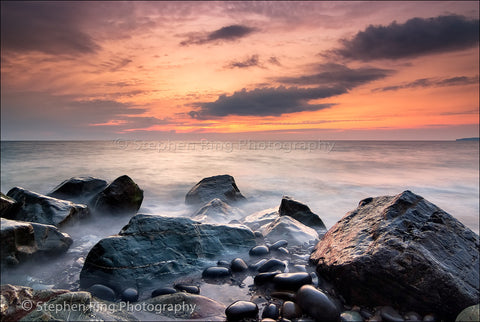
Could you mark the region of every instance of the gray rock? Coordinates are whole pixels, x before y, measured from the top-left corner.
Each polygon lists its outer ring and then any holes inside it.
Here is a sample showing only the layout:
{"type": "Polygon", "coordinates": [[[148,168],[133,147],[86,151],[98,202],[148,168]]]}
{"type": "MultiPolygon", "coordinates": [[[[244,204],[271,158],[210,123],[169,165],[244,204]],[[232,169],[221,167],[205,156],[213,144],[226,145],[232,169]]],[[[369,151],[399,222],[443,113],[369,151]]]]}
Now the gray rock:
{"type": "Polygon", "coordinates": [[[187,194],[185,198],[185,203],[188,205],[201,205],[207,203],[216,198],[228,204],[247,199],[240,193],[233,177],[229,175],[220,175],[216,176],[205,178],[196,184],[187,194]]]}
{"type": "Polygon", "coordinates": [[[389,322],[404,322],[404,320],[402,316],[393,308],[389,306],[385,306],[381,308],[380,313],[381,318],[382,316],[382,321],[389,322]]]}
{"type": "MultiPolygon", "coordinates": [[[[258,230],[259,228],[272,222],[279,218],[279,214],[277,209],[271,208],[269,209],[263,210],[249,215],[243,219],[243,223],[249,227],[253,230],[258,230]]],[[[263,233],[262,236],[263,238],[263,233]]]]}
{"type": "Polygon", "coordinates": [[[477,305],[470,306],[461,311],[458,316],[457,316],[455,321],[458,322],[469,322],[480,321],[480,304],[475,304],[477,305]]]}
{"type": "Polygon", "coordinates": [[[58,199],[68,200],[77,203],[88,204],[92,198],[103,190],[107,187],[107,181],[101,179],[90,177],[73,177],[69,179],[62,182],[49,193],[46,195],[58,199]]]}
{"type": "Polygon", "coordinates": [[[121,215],[125,214],[132,215],[136,213],[140,207],[143,200],[143,192],[135,182],[127,175],[122,176],[117,178],[102,191],[95,196],[90,203],[91,207],[94,212],[104,214],[121,215]]]}
{"type": "Polygon", "coordinates": [[[359,312],[353,311],[344,311],[346,312],[342,312],[340,316],[340,321],[343,322],[363,322],[364,320],[359,312]]]}
{"type": "Polygon", "coordinates": [[[289,245],[294,246],[301,246],[306,243],[318,241],[319,237],[317,232],[313,229],[288,216],[284,216],[276,219],[276,220],[269,224],[262,226],[260,230],[268,241],[275,241],[280,239],[284,239],[288,241],[289,245]]]}
{"type": "Polygon", "coordinates": [[[326,227],[321,219],[318,215],[313,213],[308,206],[302,203],[287,196],[283,196],[279,209],[279,216],[289,216],[297,220],[305,225],[314,229],[321,234],[326,233],[326,227]]]}
{"type": "Polygon", "coordinates": [[[72,239],[66,234],[61,232],[55,227],[51,225],[45,225],[34,223],[17,221],[1,218],[1,223],[0,227],[1,231],[1,265],[14,265],[40,255],[57,255],[66,252],[72,243],[72,239]]]}
{"type": "Polygon", "coordinates": [[[21,205],[17,211],[9,215],[8,219],[32,222],[49,225],[53,225],[58,227],[68,223],[72,223],[89,216],[90,214],[88,207],[83,204],[79,204],[46,196],[33,192],[24,189],[19,187],[14,187],[6,194],[15,200],[21,205]]]}
{"type": "Polygon", "coordinates": [[[282,306],[282,311],[281,309],[282,314],[282,318],[292,320],[292,319],[296,319],[302,316],[302,311],[300,307],[295,303],[291,301],[285,301],[282,306]]]}
{"type": "Polygon", "coordinates": [[[288,245],[288,241],[284,240],[280,240],[276,242],[269,246],[269,250],[271,251],[274,250],[278,250],[280,248],[286,248],[288,245]]]}
{"type": "Polygon", "coordinates": [[[425,199],[408,190],[396,196],[384,196],[361,201],[357,209],[347,214],[328,231],[311,256],[312,262],[317,264],[317,271],[333,282],[347,301],[367,306],[394,305],[405,311],[414,310],[423,315],[432,312],[438,313],[440,317],[449,320],[454,319],[465,306],[473,305],[479,302],[479,237],[453,217],[425,199]]]}
{"type": "Polygon", "coordinates": [[[219,199],[215,198],[196,211],[192,218],[194,220],[204,223],[227,223],[234,219],[239,219],[243,217],[243,213],[240,209],[231,206],[219,199]]]}
{"type": "Polygon", "coordinates": [[[86,259],[80,275],[80,287],[86,288],[95,283],[105,283],[116,290],[128,287],[137,287],[141,292],[141,287],[181,274],[191,273],[205,267],[207,262],[233,251],[246,251],[255,244],[255,238],[253,232],[245,226],[218,225],[202,224],[187,218],[139,214],[131,218],[129,223],[122,229],[118,235],[108,237],[101,240],[91,249],[86,259]]]}
{"type": "Polygon", "coordinates": [[[334,322],[338,322],[340,318],[340,312],[337,306],[331,298],[326,294],[321,291],[310,285],[303,285],[298,291],[296,296],[297,304],[301,307],[303,311],[309,315],[317,321],[334,322]]]}

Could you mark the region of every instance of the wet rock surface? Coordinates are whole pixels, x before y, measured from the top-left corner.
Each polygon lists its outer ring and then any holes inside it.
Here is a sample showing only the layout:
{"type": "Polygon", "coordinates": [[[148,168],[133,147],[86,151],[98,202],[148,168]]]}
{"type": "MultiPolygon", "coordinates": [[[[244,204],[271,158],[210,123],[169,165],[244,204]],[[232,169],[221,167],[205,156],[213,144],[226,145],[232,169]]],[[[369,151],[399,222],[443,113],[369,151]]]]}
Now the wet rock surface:
{"type": "Polygon", "coordinates": [[[329,230],[312,254],[311,259],[317,266],[318,273],[332,281],[346,300],[361,305],[384,305],[397,306],[406,311],[413,310],[424,315],[435,311],[446,319],[454,319],[460,311],[469,305],[473,305],[479,302],[479,243],[478,236],[450,215],[420,196],[408,191],[396,196],[386,196],[362,200],[357,209],[349,213],[329,230]]]}
{"type": "Polygon", "coordinates": [[[73,177],[69,179],[62,182],[49,193],[46,195],[58,199],[68,200],[77,203],[88,204],[95,195],[99,193],[107,187],[107,181],[98,178],[90,177],[73,177]]]}
{"type": "Polygon", "coordinates": [[[9,212],[8,219],[31,222],[49,225],[61,226],[67,223],[72,223],[89,216],[90,212],[87,206],[83,204],[78,204],[68,201],[54,198],[43,195],[18,187],[13,187],[6,195],[17,201],[19,205],[18,210],[14,212],[9,212]]]}
{"type": "Polygon", "coordinates": [[[284,216],[278,218],[274,221],[261,227],[260,230],[263,234],[266,240],[276,241],[280,239],[287,239],[290,245],[302,245],[306,243],[318,241],[319,237],[317,232],[313,229],[292,218],[288,216],[284,216]]]}
{"type": "Polygon", "coordinates": [[[185,198],[185,203],[188,205],[197,205],[197,206],[205,204],[216,198],[228,204],[230,204],[247,199],[241,194],[241,193],[237,186],[233,177],[229,175],[219,175],[217,176],[207,177],[198,182],[187,194],[185,198]]]}
{"type": "Polygon", "coordinates": [[[235,219],[239,219],[243,217],[243,213],[240,209],[231,206],[219,199],[215,198],[196,211],[192,218],[194,220],[204,223],[227,223],[235,219]]]}
{"type": "Polygon", "coordinates": [[[114,289],[129,287],[141,287],[154,281],[174,275],[191,273],[193,271],[201,269],[203,261],[215,258],[230,251],[241,251],[251,248],[255,243],[255,238],[252,231],[244,226],[219,225],[201,224],[187,218],[173,217],[165,217],[153,215],[136,215],[130,221],[117,235],[103,239],[92,248],[87,257],[80,276],[80,286],[85,288],[101,280],[114,289]]]}
{"type": "Polygon", "coordinates": [[[326,226],[318,215],[313,213],[308,206],[288,196],[283,196],[279,209],[279,216],[288,216],[293,218],[297,220],[303,224],[309,227],[313,228],[319,232],[326,233],[326,226]]]}
{"type": "Polygon", "coordinates": [[[247,301],[237,301],[228,306],[225,312],[227,317],[227,321],[239,321],[250,318],[251,319],[256,319],[259,311],[258,307],[255,303],[247,301]]]}
{"type": "Polygon", "coordinates": [[[132,215],[136,213],[139,209],[143,200],[143,191],[128,175],[124,175],[117,178],[102,191],[96,195],[90,203],[93,212],[102,214],[121,215],[127,214],[132,215]]]}
{"type": "Polygon", "coordinates": [[[2,265],[16,265],[29,259],[43,255],[52,256],[61,254],[67,251],[73,241],[68,234],[60,232],[55,226],[11,220],[1,218],[0,228],[1,230],[1,261],[2,265]]]}

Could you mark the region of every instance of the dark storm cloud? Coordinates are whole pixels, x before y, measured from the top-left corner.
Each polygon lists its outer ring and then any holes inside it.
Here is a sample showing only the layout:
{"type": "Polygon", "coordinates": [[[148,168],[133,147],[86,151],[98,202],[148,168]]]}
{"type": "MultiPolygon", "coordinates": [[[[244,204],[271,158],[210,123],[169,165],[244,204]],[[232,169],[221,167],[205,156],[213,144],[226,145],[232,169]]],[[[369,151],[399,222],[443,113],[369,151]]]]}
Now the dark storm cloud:
{"type": "Polygon", "coordinates": [[[445,52],[460,50],[472,47],[478,44],[479,40],[479,19],[467,19],[466,17],[457,15],[449,15],[425,19],[421,18],[413,18],[402,24],[394,22],[387,26],[375,26],[371,25],[364,30],[359,32],[352,39],[345,39],[341,41],[342,47],[325,53],[326,56],[336,55],[349,59],[365,61],[369,61],[377,59],[397,59],[421,56],[421,55],[445,52]]]}
{"type": "Polygon", "coordinates": [[[200,45],[210,43],[215,43],[223,41],[233,41],[247,36],[252,33],[256,31],[256,29],[251,27],[240,25],[230,25],[208,33],[202,33],[190,35],[187,40],[183,41],[179,44],[183,46],[192,45],[200,45]]]}
{"type": "Polygon", "coordinates": [[[441,79],[435,78],[426,78],[418,79],[412,82],[406,83],[400,85],[390,86],[379,88],[373,89],[372,92],[376,92],[393,91],[402,89],[413,88],[438,87],[449,86],[470,85],[479,83],[479,79],[478,75],[473,77],[461,76],[441,79]]]}
{"type": "Polygon", "coordinates": [[[69,2],[41,2],[1,1],[1,49],[7,51],[24,52],[36,51],[54,55],[65,54],[82,54],[95,52],[101,48],[91,37],[80,29],[80,23],[81,11],[86,7],[73,4],[69,2]]]}
{"type": "Polygon", "coordinates": [[[319,73],[295,77],[284,77],[274,79],[279,82],[290,85],[330,85],[335,84],[350,89],[372,81],[384,78],[395,72],[392,70],[383,69],[368,67],[364,67],[356,69],[352,69],[344,65],[332,63],[322,64],[317,67],[319,73]]]}
{"type": "Polygon", "coordinates": [[[252,55],[252,56],[242,61],[233,61],[229,63],[226,67],[227,68],[233,69],[234,68],[243,68],[256,67],[261,66],[258,55],[252,55]]]}
{"type": "Polygon", "coordinates": [[[288,88],[281,86],[276,88],[261,88],[250,91],[245,89],[235,92],[232,96],[222,95],[215,101],[211,102],[197,103],[196,106],[201,110],[189,112],[190,116],[194,118],[219,117],[230,115],[249,116],[277,116],[288,113],[292,113],[304,111],[315,111],[331,107],[334,104],[308,104],[309,100],[325,98],[345,93],[346,89],[341,87],[337,88],[302,88],[292,87],[288,88]]]}

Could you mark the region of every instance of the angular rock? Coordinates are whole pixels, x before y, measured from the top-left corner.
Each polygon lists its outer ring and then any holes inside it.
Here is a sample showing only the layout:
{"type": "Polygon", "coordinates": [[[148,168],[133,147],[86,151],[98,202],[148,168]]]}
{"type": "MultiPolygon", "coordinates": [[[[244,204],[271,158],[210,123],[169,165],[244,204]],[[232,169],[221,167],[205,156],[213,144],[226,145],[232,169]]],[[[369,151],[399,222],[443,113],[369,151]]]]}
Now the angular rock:
{"type": "Polygon", "coordinates": [[[420,196],[409,191],[405,191],[396,196],[384,196],[362,200],[357,208],[346,215],[328,231],[311,256],[311,261],[317,264],[317,271],[333,282],[347,301],[366,306],[391,305],[405,311],[414,310],[423,315],[434,311],[446,320],[453,320],[462,309],[479,302],[479,237],[452,216],[420,196]]]}
{"type": "Polygon", "coordinates": [[[107,181],[98,178],[88,177],[73,177],[69,179],[62,182],[49,193],[46,195],[58,199],[68,200],[73,202],[78,203],[88,204],[92,198],[103,190],[107,187],[107,181]]]}
{"type": "Polygon", "coordinates": [[[18,203],[12,198],[3,194],[4,193],[0,193],[0,217],[7,218],[11,217],[12,215],[18,211],[21,205],[18,203]]]}
{"type": "Polygon", "coordinates": [[[80,286],[87,289],[91,284],[104,283],[118,291],[128,287],[135,287],[141,291],[141,287],[152,284],[155,280],[163,280],[179,274],[184,274],[199,270],[206,265],[207,260],[212,260],[231,251],[246,251],[255,244],[255,238],[253,232],[245,226],[218,225],[202,224],[187,218],[139,214],[131,218],[129,223],[121,230],[119,234],[102,239],[90,250],[80,275],[80,286]]]}
{"type": "Polygon", "coordinates": [[[67,234],[61,232],[55,227],[51,225],[45,225],[34,223],[17,221],[1,218],[1,259],[1,265],[14,265],[40,255],[56,255],[67,251],[73,241],[67,234]]]}
{"type": "Polygon", "coordinates": [[[24,189],[19,187],[14,187],[6,194],[10,197],[14,199],[21,205],[17,211],[9,215],[8,219],[32,222],[49,225],[59,226],[80,220],[90,215],[88,207],[83,204],[79,204],[46,196],[33,192],[24,189]]]}
{"type": "Polygon", "coordinates": [[[132,215],[136,213],[139,209],[143,200],[143,192],[135,182],[127,175],[120,176],[107,186],[104,190],[99,193],[92,199],[91,204],[92,210],[97,213],[117,215],[122,215],[127,214],[132,215]]]}
{"type": "Polygon", "coordinates": [[[314,229],[318,232],[322,233],[326,232],[326,227],[320,217],[312,212],[308,206],[302,203],[287,196],[283,196],[282,200],[278,211],[280,216],[289,216],[297,220],[305,225],[314,229]]]}
{"type": "Polygon", "coordinates": [[[300,246],[306,243],[317,241],[319,239],[318,234],[315,230],[311,228],[288,216],[284,216],[278,218],[270,224],[265,225],[260,228],[260,230],[268,241],[275,241],[280,239],[284,239],[288,241],[289,245],[296,246],[300,246]]]}
{"type": "Polygon", "coordinates": [[[271,208],[272,209],[268,209],[258,212],[249,215],[243,219],[243,223],[249,227],[253,230],[256,230],[263,226],[273,222],[274,221],[279,218],[279,214],[277,209],[271,208]]]}
{"type": "Polygon", "coordinates": [[[30,312],[36,310],[38,304],[44,303],[53,298],[61,294],[69,292],[68,290],[44,290],[36,291],[29,287],[6,284],[0,286],[0,301],[1,305],[0,316],[0,321],[17,321],[19,320],[30,312]],[[23,302],[24,306],[22,307],[23,302]]]}
{"type": "Polygon", "coordinates": [[[204,223],[227,223],[232,220],[239,219],[243,217],[243,213],[240,209],[231,206],[219,199],[215,198],[196,211],[192,218],[194,220],[204,223]]]}
{"type": "Polygon", "coordinates": [[[217,176],[207,177],[198,182],[187,194],[185,198],[185,203],[188,205],[201,205],[207,203],[216,198],[228,204],[247,199],[240,193],[233,177],[229,175],[219,175],[217,176]]]}

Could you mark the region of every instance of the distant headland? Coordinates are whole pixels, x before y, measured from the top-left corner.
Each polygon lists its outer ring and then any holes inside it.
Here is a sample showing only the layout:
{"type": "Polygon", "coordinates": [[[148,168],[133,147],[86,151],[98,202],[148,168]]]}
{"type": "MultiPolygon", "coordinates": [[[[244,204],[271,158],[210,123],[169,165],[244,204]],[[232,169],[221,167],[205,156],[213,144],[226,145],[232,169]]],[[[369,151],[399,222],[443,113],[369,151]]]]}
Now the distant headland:
{"type": "Polygon", "coordinates": [[[479,137],[472,137],[470,138],[461,138],[455,140],[457,141],[479,141],[480,139],[479,137]]]}

